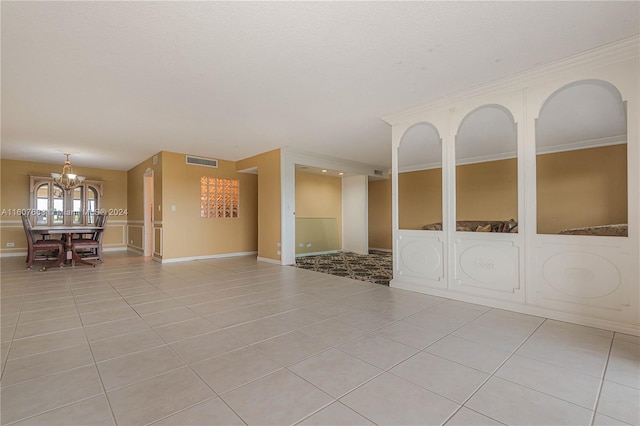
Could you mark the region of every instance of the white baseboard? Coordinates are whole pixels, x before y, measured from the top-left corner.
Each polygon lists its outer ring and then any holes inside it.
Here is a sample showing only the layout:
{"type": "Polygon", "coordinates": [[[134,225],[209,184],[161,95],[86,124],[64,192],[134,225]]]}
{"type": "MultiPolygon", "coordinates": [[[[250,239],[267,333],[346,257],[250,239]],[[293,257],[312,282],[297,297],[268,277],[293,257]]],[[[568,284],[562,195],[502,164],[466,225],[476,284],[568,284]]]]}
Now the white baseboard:
{"type": "Polygon", "coordinates": [[[144,255],[144,251],[141,249],[137,247],[129,245],[127,248],[127,251],[130,251],[139,254],[144,255]]]}
{"type": "Polygon", "coordinates": [[[339,253],[339,250],[331,250],[329,251],[324,251],[318,252],[306,253],[296,254],[295,257],[300,257],[313,256],[326,254],[339,253]]]}
{"type": "Polygon", "coordinates": [[[23,251],[25,252],[6,252],[0,253],[0,258],[9,257],[27,256],[27,251],[23,251]]]}
{"type": "Polygon", "coordinates": [[[249,252],[244,252],[228,253],[212,255],[197,256],[176,258],[167,259],[163,258],[160,263],[170,263],[187,261],[198,260],[216,259],[223,258],[244,256],[255,255],[257,254],[257,251],[251,251],[249,252]]]}
{"type": "Polygon", "coordinates": [[[392,249],[380,248],[375,248],[371,247],[370,246],[369,251],[374,251],[385,252],[392,253],[392,249]]]}
{"type": "Polygon", "coordinates": [[[279,260],[262,257],[258,256],[257,259],[259,261],[269,263],[280,265],[282,265],[282,262],[279,260]]]}

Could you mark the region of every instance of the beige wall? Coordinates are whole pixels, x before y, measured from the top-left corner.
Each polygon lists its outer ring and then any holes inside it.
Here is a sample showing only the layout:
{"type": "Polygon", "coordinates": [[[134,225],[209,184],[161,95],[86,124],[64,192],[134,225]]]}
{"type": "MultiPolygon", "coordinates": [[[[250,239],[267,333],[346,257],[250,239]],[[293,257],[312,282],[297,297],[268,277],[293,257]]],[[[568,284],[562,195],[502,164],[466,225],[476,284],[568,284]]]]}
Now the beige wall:
{"type": "Polygon", "coordinates": [[[255,252],[258,247],[258,176],[251,174],[236,172],[235,162],[222,160],[218,160],[218,168],[212,168],[185,164],[185,154],[162,152],[162,206],[163,260],[177,258],[206,256],[220,254],[255,252]],[[239,188],[240,198],[238,218],[200,218],[200,180],[202,176],[238,179],[240,183],[239,188]]]}
{"type": "Polygon", "coordinates": [[[456,168],[456,203],[457,209],[456,220],[501,220],[518,219],[517,180],[517,159],[508,159],[458,166],[456,168]]]}
{"type": "Polygon", "coordinates": [[[400,173],[398,179],[398,217],[400,229],[420,229],[426,224],[442,221],[442,169],[430,169],[421,171],[400,173]]]}
{"type": "MultiPolygon", "coordinates": [[[[16,209],[30,209],[29,190],[29,176],[50,176],[51,172],[60,173],[63,163],[56,164],[42,163],[1,159],[0,164],[1,171],[0,194],[0,208],[11,214],[16,209]]],[[[74,171],[90,180],[104,181],[102,204],[100,208],[116,212],[127,211],[127,172],[94,168],[78,167],[74,166],[74,171]]],[[[24,232],[19,215],[3,214],[0,218],[1,233],[0,238],[0,254],[19,253],[26,252],[27,246],[24,232]],[[6,248],[9,242],[16,244],[13,248],[6,248]]],[[[104,248],[126,248],[126,226],[129,216],[110,214],[108,221],[108,225],[103,238],[104,248]]]]}
{"type": "MultiPolygon", "coordinates": [[[[626,145],[612,146],[541,155],[537,156],[537,178],[538,228],[540,233],[555,233],[568,228],[608,224],[627,223],[626,145]]],[[[504,160],[458,166],[456,170],[457,190],[457,220],[500,220],[517,219],[517,165],[515,159],[504,160]]],[[[440,169],[399,174],[399,220],[401,229],[420,229],[424,224],[440,222],[441,200],[440,194],[441,180],[440,169]]],[[[375,220],[370,207],[370,221],[375,220]]]]}
{"type": "Polygon", "coordinates": [[[258,172],[257,220],[258,224],[258,256],[280,261],[281,256],[276,252],[281,249],[278,245],[281,241],[281,168],[280,149],[271,151],[236,162],[236,170],[241,170],[257,168],[258,172]]]}
{"type": "Polygon", "coordinates": [[[537,187],[538,233],[556,233],[562,230],[571,228],[611,224],[627,223],[627,165],[626,144],[572,151],[537,156],[537,187]]]}
{"type": "Polygon", "coordinates": [[[329,176],[296,171],[295,178],[296,245],[296,254],[320,252],[341,249],[342,233],[342,180],[338,177],[329,176]],[[334,219],[335,224],[331,221],[299,220],[304,218],[325,219],[334,219]],[[311,243],[311,247],[306,246],[311,243]]]}
{"type": "Polygon", "coordinates": [[[392,246],[392,180],[391,178],[382,180],[372,180],[368,182],[368,222],[369,244],[370,248],[386,249],[391,250],[392,246]]]}

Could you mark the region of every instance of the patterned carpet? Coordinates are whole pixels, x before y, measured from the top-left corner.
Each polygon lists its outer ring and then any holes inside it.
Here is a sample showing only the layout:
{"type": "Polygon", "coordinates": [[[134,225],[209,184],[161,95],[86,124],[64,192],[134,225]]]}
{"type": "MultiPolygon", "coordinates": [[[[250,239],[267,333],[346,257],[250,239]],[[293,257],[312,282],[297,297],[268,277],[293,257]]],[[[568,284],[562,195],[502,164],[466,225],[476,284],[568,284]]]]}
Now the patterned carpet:
{"type": "Polygon", "coordinates": [[[296,267],[354,279],[384,285],[388,285],[392,277],[392,254],[389,252],[372,251],[369,255],[362,255],[352,252],[341,252],[312,256],[296,257],[296,267]]]}

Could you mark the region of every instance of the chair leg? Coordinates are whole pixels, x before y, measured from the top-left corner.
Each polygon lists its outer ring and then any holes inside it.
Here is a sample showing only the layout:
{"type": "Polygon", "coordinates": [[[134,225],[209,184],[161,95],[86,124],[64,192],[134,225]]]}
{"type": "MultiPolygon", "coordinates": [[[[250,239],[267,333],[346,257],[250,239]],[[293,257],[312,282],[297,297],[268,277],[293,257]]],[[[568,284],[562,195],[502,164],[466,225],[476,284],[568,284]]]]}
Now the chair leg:
{"type": "Polygon", "coordinates": [[[31,269],[32,265],[33,266],[35,259],[35,250],[31,250],[28,252],[27,263],[27,269],[31,269]]]}
{"type": "Polygon", "coordinates": [[[66,260],[66,255],[67,253],[65,249],[63,248],[62,247],[59,251],[60,253],[57,261],[56,262],[56,266],[58,267],[62,267],[62,263],[66,260]]]}

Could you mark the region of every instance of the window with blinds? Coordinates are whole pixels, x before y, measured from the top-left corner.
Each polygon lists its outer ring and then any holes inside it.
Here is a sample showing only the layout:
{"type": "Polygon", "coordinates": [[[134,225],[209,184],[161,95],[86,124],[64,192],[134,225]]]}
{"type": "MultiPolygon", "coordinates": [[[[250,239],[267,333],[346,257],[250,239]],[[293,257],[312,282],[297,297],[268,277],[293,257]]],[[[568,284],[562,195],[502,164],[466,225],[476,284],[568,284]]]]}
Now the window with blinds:
{"type": "Polygon", "coordinates": [[[239,181],[236,179],[229,179],[205,176],[201,178],[201,217],[206,218],[237,218],[239,215],[239,181]]]}

